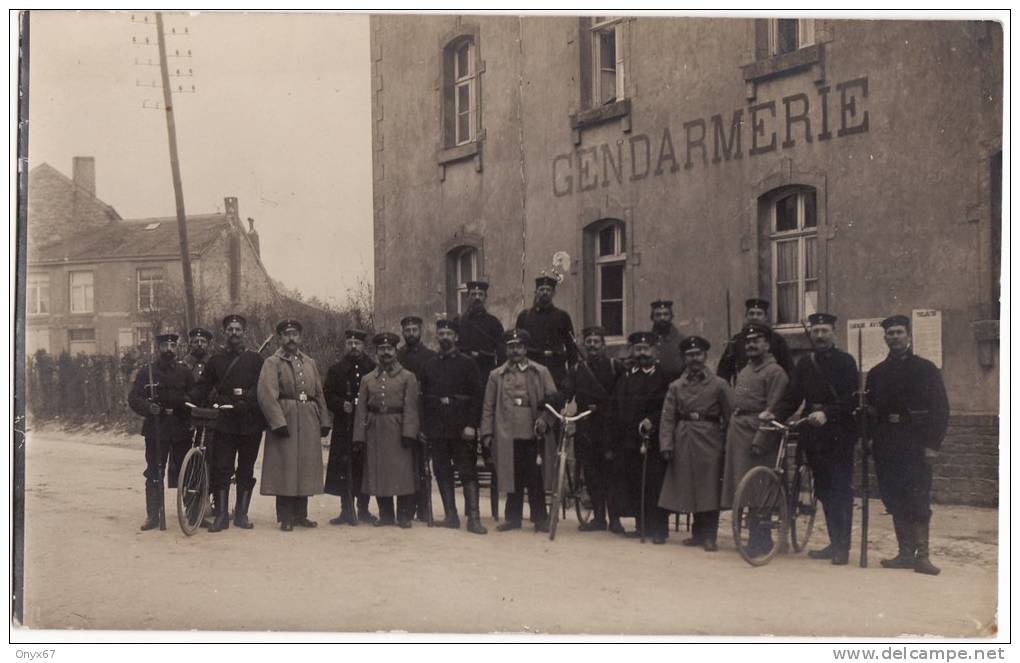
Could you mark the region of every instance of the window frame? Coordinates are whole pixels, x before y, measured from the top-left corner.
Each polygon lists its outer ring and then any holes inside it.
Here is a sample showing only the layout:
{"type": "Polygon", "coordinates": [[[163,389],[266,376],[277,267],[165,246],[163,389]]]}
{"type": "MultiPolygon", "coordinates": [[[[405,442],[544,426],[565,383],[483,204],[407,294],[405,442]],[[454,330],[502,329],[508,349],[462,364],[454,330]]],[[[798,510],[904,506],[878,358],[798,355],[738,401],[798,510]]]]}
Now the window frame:
{"type": "Polygon", "coordinates": [[[625,84],[626,75],[623,26],[625,17],[592,17],[589,29],[590,36],[591,68],[590,108],[599,108],[626,99],[625,84]],[[603,100],[602,79],[602,36],[612,30],[615,52],[614,63],[614,91],[611,99],[603,100]],[[596,18],[604,18],[600,22],[596,18]]]}
{"type": "Polygon", "coordinates": [[[160,304],[158,300],[158,288],[165,282],[165,268],[161,267],[140,267],[136,268],[136,307],[139,312],[152,312],[160,310],[160,304]],[[148,295],[149,301],[148,306],[143,306],[142,300],[143,284],[149,284],[148,295]],[[147,279],[143,281],[143,272],[153,272],[158,273],[159,279],[147,279]]]}
{"type": "Polygon", "coordinates": [[[462,302],[462,295],[466,295],[468,291],[467,282],[478,280],[479,268],[479,252],[477,248],[468,244],[452,251],[452,261],[454,272],[454,279],[456,287],[455,292],[455,308],[458,315],[463,314],[466,310],[462,302]],[[470,254],[470,265],[472,273],[468,278],[464,278],[461,268],[461,260],[465,254],[470,254]]]}
{"type": "Polygon", "coordinates": [[[452,108],[447,112],[452,112],[452,122],[453,134],[450,147],[458,147],[472,142],[476,139],[477,133],[476,121],[474,116],[477,106],[477,91],[475,65],[474,60],[475,56],[473,39],[467,38],[460,38],[450,45],[451,53],[450,65],[452,70],[448,75],[453,90],[452,99],[452,108]],[[468,91],[468,106],[466,110],[460,109],[460,89],[465,87],[468,91]],[[465,59],[467,66],[467,72],[459,72],[459,54],[466,49],[465,59]],[[467,136],[461,137],[460,132],[460,121],[462,116],[467,116],[467,136]]]}
{"type": "Polygon", "coordinates": [[[39,272],[35,273],[29,273],[26,280],[26,311],[29,316],[40,316],[49,315],[51,311],[51,281],[50,274],[45,272],[39,272]],[[35,297],[35,307],[31,307],[33,292],[35,297]],[[45,290],[45,298],[43,295],[43,290],[45,290]]]}
{"type": "Polygon", "coordinates": [[[68,309],[70,314],[91,314],[95,312],[95,274],[94,270],[73,270],[68,272],[68,309]],[[75,308],[76,292],[79,288],[83,291],[83,308],[79,310],[75,308]],[[89,283],[76,285],[74,282],[76,275],[85,275],[89,275],[89,283]]]}
{"type": "Polygon", "coordinates": [[[768,57],[774,57],[797,51],[815,44],[815,19],[805,18],[790,19],[786,18],[772,18],[768,20],[767,47],[768,57]],[[779,34],[779,29],[781,21],[793,21],[797,21],[797,45],[795,49],[787,51],[780,51],[779,34]]]}
{"type": "Polygon", "coordinates": [[[770,312],[770,320],[775,328],[788,328],[799,327],[809,314],[818,311],[821,288],[820,262],[819,258],[820,242],[817,190],[809,187],[795,187],[777,192],[768,199],[769,208],[768,217],[769,225],[767,237],[770,255],[770,264],[771,300],[774,304],[770,312]],[[780,303],[779,292],[779,244],[797,242],[797,256],[796,261],[797,305],[796,320],[789,322],[779,322],[780,303]],[[797,227],[792,230],[781,231],[777,229],[779,203],[792,195],[797,196],[797,227]],[[807,279],[808,253],[807,247],[809,238],[815,242],[815,273],[812,279],[807,279]],[[806,226],[806,201],[808,194],[815,197],[815,217],[813,226],[806,226]],[[814,282],[816,297],[813,311],[809,311],[806,303],[807,285],[810,280],[814,282]]]}
{"type": "Polygon", "coordinates": [[[72,357],[78,354],[97,354],[98,349],[96,330],[93,326],[92,328],[72,328],[67,330],[68,352],[72,357]],[[86,352],[79,350],[77,352],[74,350],[75,344],[91,344],[91,352],[86,352]],[[91,338],[85,339],[77,339],[73,338],[74,332],[91,332],[91,338]]]}
{"type": "Polygon", "coordinates": [[[628,327],[629,317],[627,311],[627,270],[626,229],[624,220],[611,219],[590,229],[594,239],[594,318],[596,325],[604,327],[602,316],[602,307],[604,302],[614,302],[618,301],[621,309],[621,334],[610,334],[607,329],[606,341],[621,339],[625,337],[628,327]],[[603,268],[607,266],[618,266],[622,267],[621,297],[617,300],[604,298],[602,288],[603,268]],[[601,249],[601,235],[608,228],[613,228],[614,253],[608,255],[600,255],[601,249]]]}

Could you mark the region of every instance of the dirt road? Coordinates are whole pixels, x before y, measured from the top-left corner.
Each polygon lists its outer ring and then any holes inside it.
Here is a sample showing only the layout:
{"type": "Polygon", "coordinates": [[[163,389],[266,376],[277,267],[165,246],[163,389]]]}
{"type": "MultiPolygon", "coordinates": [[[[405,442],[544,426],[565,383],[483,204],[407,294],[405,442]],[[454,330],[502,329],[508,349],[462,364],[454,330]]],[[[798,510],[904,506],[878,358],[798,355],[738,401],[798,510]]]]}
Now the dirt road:
{"type": "Polygon", "coordinates": [[[319,528],[284,533],[275,528],[273,498],[256,495],[251,508],[255,530],[184,536],[177,526],[168,491],[168,531],[139,532],[144,513],[141,437],[29,432],[27,453],[25,623],[32,628],[91,629],[481,632],[785,635],[866,635],[933,634],[970,637],[994,634],[996,601],[997,510],[938,506],[933,523],[933,549],[943,574],[936,578],[878,568],[877,560],[896,551],[890,521],[877,500],[872,502],[872,568],[836,567],[798,555],[784,555],[763,568],[750,568],[736,553],[723,523],[718,554],[685,548],[675,533],[665,546],[644,545],[606,533],[580,533],[569,519],[554,542],[527,529],[500,535],[487,517],[488,536],[416,526],[412,529],[330,526],[326,521],[337,513],[337,498],[322,495],[310,499],[310,518],[320,521],[319,528]]]}

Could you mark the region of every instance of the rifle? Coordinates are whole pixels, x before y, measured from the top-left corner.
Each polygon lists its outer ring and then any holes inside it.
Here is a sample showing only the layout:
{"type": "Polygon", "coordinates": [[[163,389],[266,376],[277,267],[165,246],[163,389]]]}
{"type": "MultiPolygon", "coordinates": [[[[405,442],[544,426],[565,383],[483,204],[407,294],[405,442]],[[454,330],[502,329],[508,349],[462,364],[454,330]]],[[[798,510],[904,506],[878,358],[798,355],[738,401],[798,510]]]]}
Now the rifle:
{"type": "Polygon", "coordinates": [[[859,380],[857,395],[858,405],[858,423],[862,457],[861,472],[862,513],[861,520],[861,545],[859,566],[866,569],[868,565],[869,490],[868,446],[867,423],[868,418],[866,396],[867,392],[865,375],[862,362],[862,329],[858,328],[857,353],[859,380]]]}
{"type": "Polygon", "coordinates": [[[642,457],[641,491],[640,496],[640,539],[642,544],[645,543],[646,521],[645,496],[647,477],[647,469],[650,435],[644,432],[640,432],[642,440],[640,450],[642,457]]]}
{"type": "Polygon", "coordinates": [[[423,480],[423,491],[425,499],[426,516],[428,528],[434,527],[434,521],[432,499],[432,476],[429,461],[429,444],[427,436],[421,432],[420,437],[423,446],[417,448],[417,454],[422,462],[418,465],[421,469],[421,476],[423,480]]]}
{"type": "Polygon", "coordinates": [[[261,354],[265,349],[273,338],[274,338],[275,334],[270,334],[258,349],[256,353],[261,354]]]}
{"type": "MultiPolygon", "coordinates": [[[[158,466],[158,480],[160,484],[159,495],[159,527],[161,531],[166,531],[165,508],[165,498],[164,479],[165,465],[161,463],[158,466]]],[[[155,415],[155,435],[156,447],[159,459],[162,460],[162,445],[161,441],[160,428],[162,412],[162,407],[160,407],[160,412],[155,415]]],[[[156,384],[154,381],[152,365],[153,359],[148,364],[148,388],[150,392],[150,402],[156,402],[156,384]]]]}

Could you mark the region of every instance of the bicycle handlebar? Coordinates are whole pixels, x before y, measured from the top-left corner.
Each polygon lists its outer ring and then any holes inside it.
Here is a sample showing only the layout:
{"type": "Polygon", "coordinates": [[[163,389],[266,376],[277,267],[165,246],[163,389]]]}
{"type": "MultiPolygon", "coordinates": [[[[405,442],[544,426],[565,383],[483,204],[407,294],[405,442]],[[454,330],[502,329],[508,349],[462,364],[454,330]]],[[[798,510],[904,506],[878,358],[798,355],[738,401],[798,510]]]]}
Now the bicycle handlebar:
{"type": "Polygon", "coordinates": [[[807,417],[790,421],[786,424],[784,424],[778,420],[774,420],[762,423],[759,427],[759,430],[775,432],[780,432],[792,430],[798,427],[807,421],[807,417]]]}
{"type": "Polygon", "coordinates": [[[588,410],[573,416],[567,416],[560,413],[548,403],[544,407],[548,410],[561,421],[567,423],[572,423],[580,420],[592,414],[592,410],[588,410]]]}

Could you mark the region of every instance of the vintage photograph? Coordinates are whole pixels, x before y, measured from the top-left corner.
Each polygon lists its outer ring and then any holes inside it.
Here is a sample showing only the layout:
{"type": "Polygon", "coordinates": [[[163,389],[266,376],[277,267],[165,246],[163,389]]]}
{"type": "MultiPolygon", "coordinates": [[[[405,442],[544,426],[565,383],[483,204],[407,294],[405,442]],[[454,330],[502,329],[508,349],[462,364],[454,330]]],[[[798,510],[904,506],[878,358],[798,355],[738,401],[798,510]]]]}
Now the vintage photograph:
{"type": "Polygon", "coordinates": [[[20,43],[12,627],[19,636],[131,630],[161,641],[189,631],[194,641],[230,633],[524,636],[792,639],[965,640],[989,647],[1010,630],[1001,620],[1000,503],[1000,320],[1008,320],[1008,300],[1001,298],[1004,100],[1009,13],[915,16],[794,11],[674,14],[599,10],[560,12],[219,12],[151,11],[28,11],[16,15],[20,43]]]}

